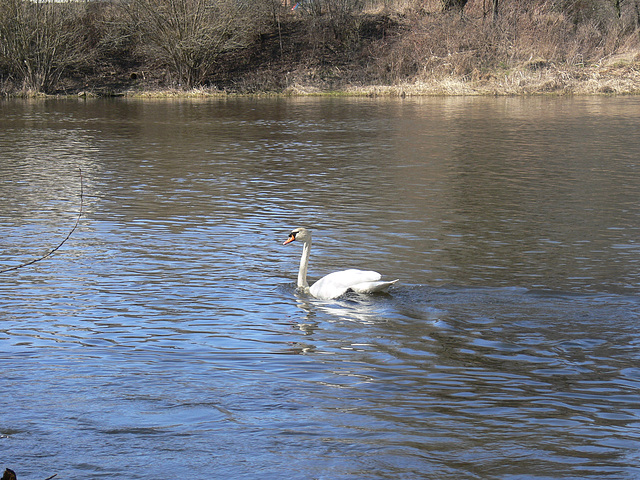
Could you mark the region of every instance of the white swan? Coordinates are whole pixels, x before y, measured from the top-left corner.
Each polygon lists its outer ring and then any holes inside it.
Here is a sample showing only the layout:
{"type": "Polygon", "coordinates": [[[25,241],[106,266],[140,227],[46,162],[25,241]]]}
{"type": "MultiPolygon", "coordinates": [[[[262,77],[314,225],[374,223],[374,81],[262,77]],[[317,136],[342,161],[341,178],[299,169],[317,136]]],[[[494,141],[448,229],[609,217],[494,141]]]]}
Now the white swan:
{"type": "Polygon", "coordinates": [[[372,293],[385,291],[399,280],[387,281],[380,281],[381,276],[378,272],[350,269],[336,272],[326,275],[309,287],[306,278],[312,238],[310,230],[301,227],[293,230],[282,245],[286,245],[297,240],[303,242],[303,249],[298,276],[298,287],[306,290],[313,296],[320,299],[331,299],[339,297],[349,290],[359,293],[372,293]]]}

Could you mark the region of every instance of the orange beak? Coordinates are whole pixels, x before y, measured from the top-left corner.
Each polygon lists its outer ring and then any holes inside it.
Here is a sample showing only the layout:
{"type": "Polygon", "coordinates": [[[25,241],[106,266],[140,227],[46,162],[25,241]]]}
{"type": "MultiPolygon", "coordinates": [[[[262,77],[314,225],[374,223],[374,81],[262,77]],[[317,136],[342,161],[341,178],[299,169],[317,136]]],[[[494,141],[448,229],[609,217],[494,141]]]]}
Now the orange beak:
{"type": "Polygon", "coordinates": [[[283,245],[286,245],[294,241],[295,240],[295,236],[294,235],[290,235],[287,240],[283,242],[283,245]]]}

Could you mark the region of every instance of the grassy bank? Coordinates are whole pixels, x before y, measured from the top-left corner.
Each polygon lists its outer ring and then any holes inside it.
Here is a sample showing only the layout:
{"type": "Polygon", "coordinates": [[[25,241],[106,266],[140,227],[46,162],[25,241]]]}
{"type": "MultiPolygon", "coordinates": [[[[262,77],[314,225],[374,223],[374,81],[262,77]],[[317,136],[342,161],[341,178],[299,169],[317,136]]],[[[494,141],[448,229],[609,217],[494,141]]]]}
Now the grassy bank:
{"type": "Polygon", "coordinates": [[[357,27],[359,33],[356,47],[341,50],[329,40],[318,46],[291,27],[286,42],[305,53],[298,55],[286,48],[279,58],[275,55],[263,64],[256,62],[257,70],[237,76],[232,91],[276,91],[293,94],[320,94],[326,92],[342,92],[363,95],[518,95],[555,94],[640,94],[640,2],[626,1],[618,17],[613,1],[577,2],[520,1],[502,2],[499,17],[493,19],[487,11],[488,1],[469,1],[463,12],[443,12],[440,1],[422,2],[419,9],[412,3],[404,9],[391,12],[384,9],[361,15],[357,27]]]}
{"type": "MultiPolygon", "coordinates": [[[[5,95],[155,96],[264,95],[309,95],[338,94],[378,96],[451,95],[640,94],[640,0],[500,0],[497,13],[491,0],[472,0],[452,3],[463,7],[445,9],[443,0],[402,0],[365,3],[361,0],[316,0],[293,10],[278,0],[262,0],[252,12],[217,12],[217,18],[202,18],[201,30],[162,30],[140,27],[153,5],[160,12],[155,20],[163,20],[162,0],[133,0],[128,8],[105,2],[47,7],[65,10],[62,22],[50,32],[66,31],[65,45],[74,40],[75,49],[63,50],[67,56],[44,66],[46,44],[35,52],[8,48],[7,35],[20,29],[5,29],[0,66],[0,91],[5,95]],[[228,14],[225,33],[220,33],[219,17],[228,14]],[[335,4],[353,7],[336,11],[335,4]]],[[[186,6],[203,5],[212,0],[181,0],[186,6]]],[[[26,32],[33,27],[29,10],[23,14],[26,32]]],[[[170,23],[176,12],[167,12],[165,20],[170,23]]],[[[26,38],[23,43],[33,49],[34,40],[26,38]]],[[[0,0],[15,3],[23,0],[0,0]]]]}

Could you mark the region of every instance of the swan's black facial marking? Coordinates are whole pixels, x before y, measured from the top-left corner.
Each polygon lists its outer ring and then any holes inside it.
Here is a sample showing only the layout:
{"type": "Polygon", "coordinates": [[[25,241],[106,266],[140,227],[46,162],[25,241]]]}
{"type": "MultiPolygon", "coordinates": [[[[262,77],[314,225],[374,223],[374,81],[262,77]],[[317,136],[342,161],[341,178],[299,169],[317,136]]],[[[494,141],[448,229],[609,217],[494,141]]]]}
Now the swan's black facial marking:
{"type": "Polygon", "coordinates": [[[297,233],[300,233],[297,231],[292,231],[289,235],[287,239],[283,244],[284,245],[286,245],[294,241],[296,238],[297,233]]]}

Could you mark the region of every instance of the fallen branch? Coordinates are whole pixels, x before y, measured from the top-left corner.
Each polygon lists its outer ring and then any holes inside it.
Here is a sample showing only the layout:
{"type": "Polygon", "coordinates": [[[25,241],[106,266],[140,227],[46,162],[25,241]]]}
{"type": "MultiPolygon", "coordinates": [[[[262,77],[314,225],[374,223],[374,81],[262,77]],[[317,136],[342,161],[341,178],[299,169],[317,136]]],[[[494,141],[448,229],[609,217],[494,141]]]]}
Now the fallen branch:
{"type": "Polygon", "coordinates": [[[83,180],[82,171],[83,170],[79,169],[80,181],[80,209],[74,225],[70,232],[67,235],[57,246],[44,255],[35,259],[16,266],[0,270],[0,274],[19,269],[28,266],[45,259],[50,256],[63,246],[65,242],[69,239],[76,229],[79,223],[80,218],[83,212],[83,180]]]}

